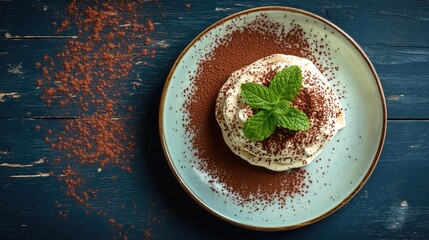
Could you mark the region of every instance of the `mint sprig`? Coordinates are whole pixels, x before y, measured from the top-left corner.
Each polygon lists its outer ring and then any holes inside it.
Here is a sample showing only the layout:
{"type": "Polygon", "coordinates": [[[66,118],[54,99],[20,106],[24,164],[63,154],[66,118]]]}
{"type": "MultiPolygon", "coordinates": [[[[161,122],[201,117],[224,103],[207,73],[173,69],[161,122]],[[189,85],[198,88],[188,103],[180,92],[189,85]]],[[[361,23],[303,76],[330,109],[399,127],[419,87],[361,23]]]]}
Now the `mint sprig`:
{"type": "Polygon", "coordinates": [[[251,141],[261,141],[272,135],[277,127],[284,128],[295,131],[304,131],[310,129],[310,121],[304,112],[303,112],[290,104],[299,92],[302,86],[302,76],[301,69],[297,66],[289,66],[276,73],[268,87],[255,83],[245,83],[241,85],[241,93],[246,103],[252,108],[259,111],[249,119],[245,123],[243,131],[245,137],[251,141]]]}

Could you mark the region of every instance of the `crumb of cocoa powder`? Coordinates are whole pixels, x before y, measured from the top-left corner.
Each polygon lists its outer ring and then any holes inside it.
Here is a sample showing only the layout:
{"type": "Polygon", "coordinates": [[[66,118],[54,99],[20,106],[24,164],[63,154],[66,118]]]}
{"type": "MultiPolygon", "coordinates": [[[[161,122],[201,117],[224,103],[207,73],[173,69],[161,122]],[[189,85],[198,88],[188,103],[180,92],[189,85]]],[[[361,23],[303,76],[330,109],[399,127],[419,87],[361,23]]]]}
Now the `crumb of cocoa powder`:
{"type": "Polygon", "coordinates": [[[153,31],[154,29],[154,25],[151,19],[148,19],[147,22],[147,24],[149,31],[153,31]]]}
{"type": "Polygon", "coordinates": [[[43,85],[43,80],[39,79],[36,81],[37,88],[38,87],[42,87],[43,85]]]}
{"type": "Polygon", "coordinates": [[[151,239],[153,236],[150,230],[149,229],[145,229],[144,231],[144,235],[145,239],[151,239]]]}

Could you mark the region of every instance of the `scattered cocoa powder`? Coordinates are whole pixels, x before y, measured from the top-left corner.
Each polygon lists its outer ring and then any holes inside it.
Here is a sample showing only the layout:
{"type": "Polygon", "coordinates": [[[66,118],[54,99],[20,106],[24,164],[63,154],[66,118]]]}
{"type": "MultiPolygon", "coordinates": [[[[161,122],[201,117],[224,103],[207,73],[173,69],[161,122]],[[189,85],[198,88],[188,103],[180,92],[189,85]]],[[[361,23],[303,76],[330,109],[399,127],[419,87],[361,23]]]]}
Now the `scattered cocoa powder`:
{"type": "MultiPolygon", "coordinates": [[[[62,153],[63,157],[57,157],[53,163],[66,165],[59,175],[59,180],[64,183],[65,192],[79,204],[93,210],[100,215],[107,215],[107,211],[99,208],[95,210],[91,203],[97,196],[97,189],[93,189],[89,184],[91,176],[78,170],[86,167],[98,169],[98,173],[104,168],[115,166],[128,173],[132,172],[130,162],[136,152],[136,137],[132,134],[127,134],[128,130],[123,119],[127,117],[127,113],[132,112],[134,107],[120,104],[127,82],[127,78],[133,70],[134,63],[144,60],[149,51],[145,48],[150,47],[152,59],[156,55],[155,46],[152,42],[155,25],[149,17],[149,10],[145,11],[146,6],[152,4],[145,1],[132,1],[128,0],[112,1],[103,1],[73,0],[66,8],[67,17],[61,23],[53,22],[53,26],[59,26],[57,34],[72,29],[77,32],[77,37],[68,41],[59,53],[52,55],[43,55],[43,62],[36,62],[35,67],[41,70],[44,79],[38,79],[36,83],[43,93],[42,98],[48,106],[54,106],[64,110],[65,118],[71,118],[64,122],[62,130],[56,129],[48,130],[49,137],[44,137],[44,141],[50,144],[51,148],[62,153]]],[[[121,229],[123,225],[110,216],[107,221],[116,229],[121,229]]],[[[60,210],[59,215],[66,218],[68,210],[60,210]]],[[[117,232],[119,237],[128,238],[123,233],[117,232]]],[[[41,127],[37,125],[34,130],[38,131],[41,127]]],[[[118,178],[112,175],[112,180],[118,178]]]]}
{"type": "MultiPolygon", "coordinates": [[[[133,136],[125,134],[123,122],[114,118],[120,114],[117,104],[120,100],[121,83],[129,74],[133,66],[133,62],[141,56],[141,49],[137,49],[133,43],[141,41],[142,37],[147,35],[147,28],[141,25],[136,11],[142,3],[130,1],[109,1],[92,5],[86,1],[74,1],[67,7],[68,17],[63,22],[58,30],[59,33],[72,26],[76,28],[79,34],[78,38],[68,41],[63,50],[55,56],[44,55],[43,59],[45,66],[41,69],[45,80],[43,84],[38,79],[38,85],[42,85],[44,90],[42,98],[48,105],[56,105],[61,108],[71,104],[76,111],[77,118],[65,122],[63,131],[55,133],[57,139],[54,149],[67,152],[66,156],[74,163],[85,164],[97,164],[102,168],[109,164],[126,165],[122,168],[128,168],[130,154],[135,147],[133,136]]],[[[68,190],[73,196],[78,194],[73,188],[73,184],[67,184],[68,190]]],[[[77,176],[72,174],[65,174],[65,179],[77,176]]],[[[79,196],[74,199],[84,199],[79,196]]],[[[73,170],[67,169],[67,173],[73,170]]],[[[69,111],[64,114],[70,115],[69,111]]]]}
{"type": "MultiPolygon", "coordinates": [[[[220,128],[215,119],[215,104],[218,92],[221,87],[233,72],[261,58],[278,53],[293,55],[310,59],[324,73],[334,72],[328,51],[323,51],[326,45],[321,46],[319,42],[310,40],[311,34],[317,35],[317,33],[308,33],[292,21],[288,30],[279,24],[271,22],[262,14],[257,20],[240,29],[234,31],[225,37],[217,39],[213,50],[207,54],[208,58],[200,62],[198,69],[192,81],[192,86],[182,91],[188,98],[184,105],[185,113],[189,115],[189,119],[183,119],[187,132],[192,133],[192,145],[195,150],[199,168],[213,178],[216,183],[223,185],[227,191],[221,194],[231,195],[240,203],[250,203],[256,200],[269,204],[278,201],[283,208],[293,197],[306,194],[310,182],[309,175],[304,169],[295,169],[283,172],[275,172],[259,167],[253,166],[234,154],[224,142],[220,128]]],[[[304,101],[305,93],[301,93],[301,97],[297,101],[304,101]]],[[[307,114],[310,109],[303,109],[307,114]]],[[[213,186],[212,190],[217,191],[213,186]]]]}

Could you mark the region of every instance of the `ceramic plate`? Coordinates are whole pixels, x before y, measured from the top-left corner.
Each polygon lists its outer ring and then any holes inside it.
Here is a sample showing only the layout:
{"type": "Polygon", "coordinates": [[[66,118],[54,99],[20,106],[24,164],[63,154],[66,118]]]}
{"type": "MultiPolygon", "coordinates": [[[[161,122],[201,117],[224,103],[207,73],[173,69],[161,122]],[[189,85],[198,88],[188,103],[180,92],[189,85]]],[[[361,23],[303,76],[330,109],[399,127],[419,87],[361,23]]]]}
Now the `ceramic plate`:
{"type": "Polygon", "coordinates": [[[185,49],[174,64],[165,84],[161,101],[159,121],[161,139],[165,155],[174,175],[189,195],[199,204],[213,214],[231,223],[247,228],[271,231],[291,229],[307,225],[322,219],[341,207],[354,196],[367,180],[374,169],[380,155],[384,141],[386,128],[386,108],[384,95],[376,71],[363,51],[354,40],[338,27],[321,17],[305,11],[283,7],[262,7],[240,12],[223,19],[209,27],[194,39],[185,49]],[[198,159],[183,159],[184,153],[188,156],[193,156],[192,142],[186,129],[183,125],[182,119],[187,119],[183,106],[188,97],[183,95],[182,91],[192,85],[191,80],[199,63],[204,57],[217,36],[223,36],[260,18],[262,13],[267,19],[287,28],[293,22],[307,32],[311,32],[318,36],[325,36],[324,42],[332,47],[325,51],[332,51],[332,61],[339,68],[330,84],[341,86],[342,91],[341,103],[346,110],[347,126],[338,133],[319,155],[320,159],[331,159],[309,164],[304,168],[316,181],[312,181],[306,194],[290,201],[297,206],[281,208],[275,203],[258,211],[246,211],[246,208],[254,207],[255,203],[240,205],[229,196],[217,193],[212,190],[214,186],[208,181],[205,173],[200,171],[195,165],[198,159]]]}

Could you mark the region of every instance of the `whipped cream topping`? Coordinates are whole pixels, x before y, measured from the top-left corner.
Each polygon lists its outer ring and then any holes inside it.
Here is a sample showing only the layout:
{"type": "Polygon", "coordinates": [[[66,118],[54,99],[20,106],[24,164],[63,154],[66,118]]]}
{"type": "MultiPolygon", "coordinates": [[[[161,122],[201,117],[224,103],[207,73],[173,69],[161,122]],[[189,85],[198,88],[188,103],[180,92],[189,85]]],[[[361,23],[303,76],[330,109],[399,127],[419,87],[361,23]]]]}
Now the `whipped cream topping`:
{"type": "Polygon", "coordinates": [[[221,88],[217,97],[215,115],[222,131],[225,142],[235,154],[252,164],[276,171],[283,171],[308,165],[321,152],[323,148],[335,135],[339,129],[343,128],[346,124],[344,111],[337,96],[327,80],[310,60],[290,55],[275,54],[259,60],[234,72],[221,88]],[[303,77],[302,88],[296,98],[292,101],[292,105],[305,112],[311,123],[310,129],[306,131],[294,131],[278,128],[273,135],[263,141],[253,142],[244,137],[243,131],[244,123],[254,114],[254,110],[247,105],[241,95],[241,84],[251,82],[268,85],[276,73],[291,65],[296,65],[301,68],[303,77]]]}

